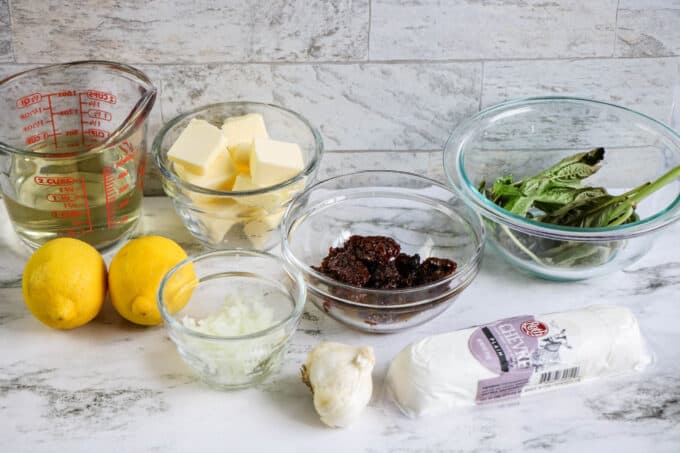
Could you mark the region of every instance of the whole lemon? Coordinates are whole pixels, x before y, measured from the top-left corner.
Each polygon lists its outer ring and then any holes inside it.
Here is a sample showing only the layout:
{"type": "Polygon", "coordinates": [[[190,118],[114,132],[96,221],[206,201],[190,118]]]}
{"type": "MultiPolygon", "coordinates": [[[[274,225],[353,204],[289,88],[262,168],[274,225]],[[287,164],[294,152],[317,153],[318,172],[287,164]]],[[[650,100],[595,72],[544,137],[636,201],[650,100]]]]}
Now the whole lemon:
{"type": "Polygon", "coordinates": [[[43,323],[51,327],[61,329],[72,329],[88,323],[99,313],[106,296],[107,274],[105,262],[97,250],[85,242],[70,238],[57,238],[46,243],[33,253],[25,266],[22,282],[22,287],[25,304],[33,315],[43,323]]]}
{"type": "MultiPolygon", "coordinates": [[[[162,318],[156,303],[157,290],[164,275],[173,267],[181,261],[187,258],[185,251],[176,243],[168,238],[157,236],[147,236],[132,240],[128,243],[114,256],[109,269],[109,291],[112,304],[121,316],[136,324],[145,325],[156,325],[162,323],[162,318]]],[[[173,279],[173,284],[185,288],[177,297],[173,297],[165,304],[169,312],[173,313],[184,307],[190,298],[195,278],[193,268],[189,266],[173,279]]]]}

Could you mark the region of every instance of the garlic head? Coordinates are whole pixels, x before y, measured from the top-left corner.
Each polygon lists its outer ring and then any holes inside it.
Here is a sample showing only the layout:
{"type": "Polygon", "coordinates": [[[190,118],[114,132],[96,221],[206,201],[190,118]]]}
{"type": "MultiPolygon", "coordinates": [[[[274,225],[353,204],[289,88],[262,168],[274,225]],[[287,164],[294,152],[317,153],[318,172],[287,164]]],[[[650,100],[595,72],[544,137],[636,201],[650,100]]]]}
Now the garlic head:
{"type": "Polygon", "coordinates": [[[371,375],[375,362],[375,356],[372,348],[367,346],[359,347],[332,342],[326,342],[318,345],[310,351],[302,368],[302,381],[309,386],[314,396],[314,406],[323,423],[331,427],[345,427],[358,417],[370,400],[372,393],[372,379],[371,375]]]}

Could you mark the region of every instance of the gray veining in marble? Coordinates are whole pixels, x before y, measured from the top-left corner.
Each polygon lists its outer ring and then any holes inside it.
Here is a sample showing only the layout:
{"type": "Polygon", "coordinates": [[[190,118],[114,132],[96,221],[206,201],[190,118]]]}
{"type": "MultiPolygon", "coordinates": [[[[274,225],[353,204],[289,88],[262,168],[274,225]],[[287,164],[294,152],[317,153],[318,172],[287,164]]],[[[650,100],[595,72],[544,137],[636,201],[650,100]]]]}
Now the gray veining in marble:
{"type": "Polygon", "coordinates": [[[74,0],[36,2],[24,0],[13,0],[12,7],[15,57],[17,62],[52,62],[88,58],[121,60],[131,63],[155,63],[241,61],[273,61],[360,60],[366,58],[368,41],[368,0],[305,1],[301,0],[241,0],[226,2],[193,2],[154,0],[141,4],[133,0],[99,2],[74,0]]]}
{"type": "Polygon", "coordinates": [[[376,0],[372,2],[370,57],[374,59],[468,59],[608,56],[612,55],[617,0],[592,1],[586,0],[576,0],[567,2],[535,0],[487,1],[456,0],[444,2],[435,0],[419,0],[404,2],[397,0],[376,0]]]}
{"type": "Polygon", "coordinates": [[[12,37],[10,19],[8,0],[0,0],[0,62],[9,62],[13,60],[12,43],[12,37]]]}
{"type": "Polygon", "coordinates": [[[242,99],[270,102],[288,107],[307,117],[322,133],[328,150],[356,150],[375,149],[380,150],[439,149],[457,123],[477,110],[480,96],[481,67],[479,63],[448,63],[429,66],[413,64],[364,64],[357,66],[324,64],[310,65],[211,65],[207,67],[163,67],[162,113],[165,121],[178,113],[207,103],[242,99]]]}
{"type": "Polygon", "coordinates": [[[375,152],[377,151],[365,152],[358,151],[356,152],[346,152],[326,153],[319,169],[318,179],[323,179],[353,172],[368,170],[393,170],[414,173],[425,176],[427,176],[429,171],[428,167],[430,154],[438,154],[440,153],[418,152],[375,152]]]}
{"type": "MultiPolygon", "coordinates": [[[[479,276],[448,311],[430,322],[398,334],[378,336],[349,331],[309,304],[280,371],[257,388],[236,392],[219,392],[196,381],[162,328],[141,328],[125,322],[108,303],[92,323],[69,332],[55,331],[41,325],[26,311],[19,288],[0,288],[0,342],[3,346],[0,368],[0,451],[17,452],[90,451],[175,452],[194,450],[217,453],[227,446],[234,451],[307,451],[323,447],[324,451],[406,452],[618,451],[675,453],[680,442],[680,412],[679,397],[680,355],[678,330],[672,320],[680,318],[680,306],[676,302],[680,281],[677,235],[680,231],[680,223],[662,233],[647,257],[627,270],[592,280],[564,284],[540,280],[519,273],[487,251],[479,276]],[[499,405],[456,410],[443,418],[408,420],[397,412],[382,389],[388,361],[404,346],[419,338],[518,314],[566,310],[594,303],[618,303],[634,311],[657,362],[644,373],[585,383],[499,405]],[[321,340],[373,345],[378,359],[374,373],[374,396],[360,420],[347,430],[330,430],[319,424],[308,389],[299,381],[299,367],[308,351],[321,340]]],[[[146,198],[141,233],[154,233],[173,237],[193,254],[200,250],[182,226],[166,197],[146,198]]],[[[17,276],[27,255],[20,255],[12,262],[8,245],[14,238],[3,230],[2,263],[17,276]]],[[[4,210],[0,210],[0,220],[6,219],[4,210]]]]}
{"type": "Polygon", "coordinates": [[[558,60],[536,61],[487,62],[484,66],[484,76],[482,106],[488,106],[509,99],[544,95],[561,96],[577,96],[610,102],[634,109],[665,122],[670,119],[673,89],[678,80],[680,59],[635,59],[605,60],[594,59],[567,61],[558,60]]]}
{"type": "Polygon", "coordinates": [[[354,67],[344,65],[280,66],[273,67],[274,101],[292,108],[307,116],[320,128],[329,149],[354,150],[370,149],[387,150],[425,150],[440,149],[448,135],[455,125],[477,110],[480,95],[481,67],[476,62],[438,65],[400,64],[393,65],[365,64],[354,67]]]}
{"type": "Polygon", "coordinates": [[[631,57],[641,57],[650,56],[655,57],[680,55],[680,2],[676,0],[620,0],[619,5],[617,24],[616,56],[631,57]]]}

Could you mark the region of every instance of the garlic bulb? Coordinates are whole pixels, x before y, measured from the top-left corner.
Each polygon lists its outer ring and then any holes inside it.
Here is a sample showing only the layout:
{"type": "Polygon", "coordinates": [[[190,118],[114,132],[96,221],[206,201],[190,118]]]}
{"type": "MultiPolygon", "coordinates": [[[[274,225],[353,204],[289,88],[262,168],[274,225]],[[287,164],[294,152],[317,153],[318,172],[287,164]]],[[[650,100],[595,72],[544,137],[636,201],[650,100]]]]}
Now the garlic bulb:
{"type": "Polygon", "coordinates": [[[358,417],[361,412],[368,403],[372,394],[372,380],[371,373],[375,364],[375,356],[372,347],[356,347],[339,343],[327,342],[318,345],[308,353],[306,362],[302,367],[302,381],[309,386],[314,396],[314,406],[323,423],[331,427],[345,427],[358,417]]]}

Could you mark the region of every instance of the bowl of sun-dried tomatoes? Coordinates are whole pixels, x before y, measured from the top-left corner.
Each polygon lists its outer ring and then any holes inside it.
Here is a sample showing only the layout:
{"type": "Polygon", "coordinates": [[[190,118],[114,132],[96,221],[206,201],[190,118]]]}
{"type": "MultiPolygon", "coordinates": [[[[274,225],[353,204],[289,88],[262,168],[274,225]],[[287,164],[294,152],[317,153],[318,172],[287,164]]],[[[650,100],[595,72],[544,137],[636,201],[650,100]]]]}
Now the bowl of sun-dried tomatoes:
{"type": "Polygon", "coordinates": [[[464,204],[455,191],[433,180],[410,173],[390,171],[366,171],[331,178],[308,188],[291,203],[281,225],[283,255],[288,262],[302,271],[307,285],[309,300],[331,317],[349,326],[363,331],[381,333],[395,332],[421,324],[441,314],[473,280],[478,273],[481,262],[485,233],[481,218],[464,204]]]}

